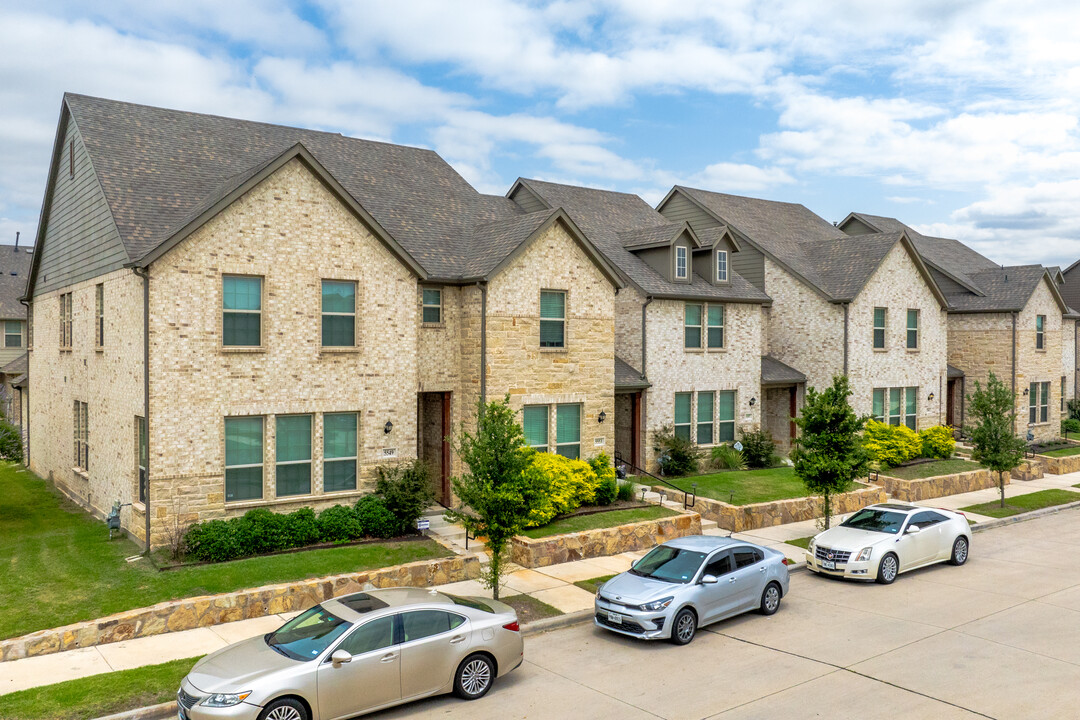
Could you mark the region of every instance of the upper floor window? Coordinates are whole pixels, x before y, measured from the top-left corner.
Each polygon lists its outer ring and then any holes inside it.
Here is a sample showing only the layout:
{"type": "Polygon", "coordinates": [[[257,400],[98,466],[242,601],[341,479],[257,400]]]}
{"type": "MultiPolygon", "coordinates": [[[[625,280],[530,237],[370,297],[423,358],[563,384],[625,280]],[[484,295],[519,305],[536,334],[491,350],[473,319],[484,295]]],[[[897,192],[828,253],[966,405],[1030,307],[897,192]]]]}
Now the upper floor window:
{"type": "Polygon", "coordinates": [[[422,292],[422,322],[426,324],[438,324],[442,322],[442,289],[424,288],[422,292]]]}
{"type": "Polygon", "coordinates": [[[262,278],[254,276],[227,276],[223,277],[223,329],[222,342],[225,347],[257,347],[261,345],[261,314],[262,278]]]}
{"type": "Polygon", "coordinates": [[[684,310],[684,348],[701,348],[702,330],[702,316],[703,306],[700,304],[694,304],[686,303],[684,310]]]}
{"type": "Polygon", "coordinates": [[[100,348],[104,346],[104,283],[98,283],[95,287],[95,343],[96,347],[100,348]]]}
{"type": "Polygon", "coordinates": [[[919,349],[920,316],[920,311],[917,309],[907,309],[906,345],[908,349],[919,349]]]}
{"type": "Polygon", "coordinates": [[[565,291],[541,291],[540,298],[540,348],[565,348],[566,296],[565,291]]]}
{"type": "Polygon", "coordinates": [[[702,349],[703,331],[707,349],[723,349],[725,340],[724,335],[725,309],[723,304],[707,304],[687,303],[684,307],[684,349],[702,349]]]}
{"type": "Polygon", "coordinates": [[[59,295],[60,307],[60,322],[59,326],[60,334],[60,349],[70,349],[72,346],[72,294],[69,292],[59,295]]]}
{"type": "Polygon", "coordinates": [[[707,344],[710,349],[719,349],[724,347],[724,325],[725,309],[723,305],[708,304],[707,307],[707,344]]]}
{"type": "Polygon", "coordinates": [[[1036,349],[1040,350],[1045,349],[1045,325],[1046,315],[1036,315],[1036,349]]]}
{"type": "Polygon", "coordinates": [[[675,269],[675,275],[676,279],[688,279],[688,248],[685,246],[676,246],[675,269]]]}
{"type": "Polygon", "coordinates": [[[716,254],[716,278],[717,282],[728,282],[728,252],[725,250],[719,250],[716,254]]]}
{"type": "Polygon", "coordinates": [[[875,307],[873,313],[873,349],[884,349],[885,347],[887,309],[882,307],[875,307]]]}
{"type": "Polygon", "coordinates": [[[16,320],[5,320],[5,331],[4,346],[8,348],[17,348],[22,346],[22,329],[23,325],[22,321],[16,320]]]}
{"type": "Polygon", "coordinates": [[[327,347],[351,347],[355,346],[356,298],[356,282],[322,280],[322,346],[327,347]]]}
{"type": "Polygon", "coordinates": [[[28,309],[27,326],[27,347],[32,349],[33,345],[33,305],[31,304],[28,309]]]}

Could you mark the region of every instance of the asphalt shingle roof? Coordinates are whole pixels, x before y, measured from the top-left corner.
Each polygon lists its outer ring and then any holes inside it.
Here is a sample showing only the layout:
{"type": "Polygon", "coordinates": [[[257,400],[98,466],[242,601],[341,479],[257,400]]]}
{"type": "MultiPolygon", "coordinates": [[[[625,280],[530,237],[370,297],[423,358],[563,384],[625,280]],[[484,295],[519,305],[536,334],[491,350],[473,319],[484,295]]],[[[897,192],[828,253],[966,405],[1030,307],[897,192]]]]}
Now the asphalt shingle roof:
{"type": "Polygon", "coordinates": [[[628,363],[616,356],[615,359],[615,387],[618,389],[631,390],[650,388],[651,384],[642,375],[639,371],[635,369],[628,363]]]}
{"type": "Polygon", "coordinates": [[[970,277],[983,292],[984,297],[969,293],[948,295],[950,310],[958,312],[990,312],[1021,311],[1046,274],[1046,269],[1040,265],[995,267],[971,273],[970,277]]]}
{"type": "Polygon", "coordinates": [[[27,315],[27,308],[19,302],[26,289],[28,275],[32,258],[32,248],[22,247],[17,248],[9,245],[0,245],[0,319],[6,318],[13,319],[25,319],[27,315]]]}
{"type": "Polygon", "coordinates": [[[666,233],[674,233],[679,226],[660,214],[637,195],[533,180],[521,179],[522,183],[551,207],[562,207],[610,262],[644,293],[650,295],[695,298],[741,302],[771,302],[769,297],[735,272],[730,272],[730,284],[715,285],[693,272],[690,284],[671,282],[624,246],[628,238],[661,237],[666,233]]]}
{"type": "Polygon", "coordinates": [[[0,372],[8,377],[12,377],[26,374],[28,367],[28,356],[25,352],[7,364],[0,368],[0,372]]]}
{"type": "Polygon", "coordinates": [[[806,383],[806,377],[803,373],[773,357],[764,354],[761,358],[761,383],[776,385],[806,383]]]}
{"type": "Polygon", "coordinates": [[[71,94],[64,98],[87,148],[130,260],[144,257],[230,190],[237,188],[275,158],[300,142],[352,197],[433,277],[443,279],[462,278],[477,262],[479,226],[515,218],[525,213],[509,199],[480,194],[434,151],[346,137],[338,134],[159,108],[71,94]]]}

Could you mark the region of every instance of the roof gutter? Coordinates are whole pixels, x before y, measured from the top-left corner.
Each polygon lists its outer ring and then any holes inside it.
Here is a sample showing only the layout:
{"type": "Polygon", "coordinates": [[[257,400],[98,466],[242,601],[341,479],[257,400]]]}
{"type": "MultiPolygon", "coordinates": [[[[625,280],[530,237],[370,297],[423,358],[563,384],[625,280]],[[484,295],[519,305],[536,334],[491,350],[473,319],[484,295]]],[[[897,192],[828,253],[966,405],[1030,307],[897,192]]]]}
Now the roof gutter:
{"type": "Polygon", "coordinates": [[[132,267],[133,272],[143,280],[143,337],[144,369],[144,422],[147,448],[146,469],[146,488],[144,501],[145,535],[145,554],[149,555],[151,547],[151,466],[150,439],[151,435],[150,408],[150,368],[149,363],[150,353],[149,330],[150,293],[149,295],[150,281],[148,268],[132,267]]]}
{"type": "Polygon", "coordinates": [[[647,307],[652,303],[654,298],[651,295],[646,297],[645,301],[642,305],[642,313],[641,328],[642,336],[641,367],[640,372],[642,381],[646,379],[647,342],[647,307]]]}

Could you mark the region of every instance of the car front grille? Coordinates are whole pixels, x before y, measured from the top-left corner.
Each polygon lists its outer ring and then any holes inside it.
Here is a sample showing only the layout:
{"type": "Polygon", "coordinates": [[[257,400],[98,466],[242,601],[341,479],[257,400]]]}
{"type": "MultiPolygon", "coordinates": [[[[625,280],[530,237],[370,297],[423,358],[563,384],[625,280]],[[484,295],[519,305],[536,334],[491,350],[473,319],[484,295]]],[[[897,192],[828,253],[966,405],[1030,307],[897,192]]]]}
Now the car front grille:
{"type": "Polygon", "coordinates": [[[615,606],[624,607],[633,610],[639,610],[640,608],[638,605],[614,600],[604,595],[600,595],[601,601],[607,604],[615,606]]]}
{"type": "Polygon", "coordinates": [[[849,560],[851,553],[847,551],[843,551],[817,546],[815,554],[816,559],[820,561],[824,560],[833,561],[839,563],[845,563],[849,560]]]}
{"type": "Polygon", "coordinates": [[[191,709],[201,698],[189,694],[182,689],[180,689],[177,694],[177,702],[180,707],[185,710],[191,709]]]}
{"type": "Polygon", "coordinates": [[[606,613],[597,613],[595,617],[598,622],[604,626],[625,632],[639,634],[643,633],[643,628],[635,622],[628,619],[622,622],[617,623],[610,621],[606,613]]]}

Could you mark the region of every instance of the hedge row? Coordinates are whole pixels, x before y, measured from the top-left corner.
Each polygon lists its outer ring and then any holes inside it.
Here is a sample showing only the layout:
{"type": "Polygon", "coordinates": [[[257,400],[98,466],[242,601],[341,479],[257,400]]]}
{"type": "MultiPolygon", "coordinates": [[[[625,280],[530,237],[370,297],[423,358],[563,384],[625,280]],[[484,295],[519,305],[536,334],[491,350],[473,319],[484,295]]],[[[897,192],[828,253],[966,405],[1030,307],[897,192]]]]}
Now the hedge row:
{"type": "Polygon", "coordinates": [[[863,439],[872,461],[878,463],[882,468],[894,467],[918,457],[938,458],[943,459],[951,457],[955,447],[955,441],[951,429],[941,426],[934,426],[917,433],[904,425],[890,425],[871,419],[866,424],[863,439]]]}

